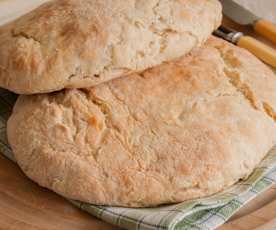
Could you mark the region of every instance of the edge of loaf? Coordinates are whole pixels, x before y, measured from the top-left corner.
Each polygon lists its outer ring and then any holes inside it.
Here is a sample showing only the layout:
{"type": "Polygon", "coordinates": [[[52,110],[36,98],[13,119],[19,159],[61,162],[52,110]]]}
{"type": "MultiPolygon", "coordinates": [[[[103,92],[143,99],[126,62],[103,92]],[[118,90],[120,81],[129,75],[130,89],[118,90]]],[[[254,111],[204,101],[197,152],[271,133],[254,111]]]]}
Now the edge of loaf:
{"type": "Polygon", "coordinates": [[[160,65],[146,71],[110,81],[88,89],[70,89],[50,94],[26,96],[20,96],[8,122],[8,138],[18,164],[29,177],[41,185],[69,198],[95,204],[135,207],[141,207],[180,202],[210,195],[222,190],[243,178],[247,177],[276,143],[276,78],[273,72],[253,55],[246,51],[217,38],[210,38],[204,46],[177,60],[160,65]]]}
{"type": "Polygon", "coordinates": [[[193,47],[202,45],[213,31],[219,26],[222,16],[220,3],[216,0],[122,0],[53,0],[46,3],[29,13],[10,23],[0,27],[0,86],[20,94],[29,94],[51,92],[66,88],[79,88],[88,87],[134,72],[141,71],[159,64],[179,57],[189,52],[193,47]]]}

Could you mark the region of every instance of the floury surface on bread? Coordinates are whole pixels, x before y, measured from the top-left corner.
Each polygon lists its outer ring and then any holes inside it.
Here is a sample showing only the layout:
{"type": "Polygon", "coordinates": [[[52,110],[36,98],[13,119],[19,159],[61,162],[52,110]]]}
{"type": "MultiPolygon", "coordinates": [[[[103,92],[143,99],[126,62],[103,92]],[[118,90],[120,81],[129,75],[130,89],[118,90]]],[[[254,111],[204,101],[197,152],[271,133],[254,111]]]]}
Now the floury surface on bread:
{"type": "Polygon", "coordinates": [[[193,47],[202,45],[221,22],[221,4],[216,0],[87,0],[54,0],[44,4],[30,13],[9,24],[0,28],[0,86],[20,94],[30,94],[46,92],[51,92],[65,88],[75,88],[90,87],[117,77],[146,69],[181,56],[189,52],[193,47]]]}
{"type": "Polygon", "coordinates": [[[16,104],[12,115],[8,122],[8,138],[18,163],[26,175],[41,185],[69,198],[95,204],[135,207],[144,207],[179,202],[216,193],[249,175],[256,166],[276,143],[276,77],[270,69],[248,52],[216,38],[212,38],[201,48],[195,49],[192,53],[178,60],[155,67],[140,74],[135,74],[108,82],[86,90],[70,89],[46,95],[20,96],[16,104]]]}

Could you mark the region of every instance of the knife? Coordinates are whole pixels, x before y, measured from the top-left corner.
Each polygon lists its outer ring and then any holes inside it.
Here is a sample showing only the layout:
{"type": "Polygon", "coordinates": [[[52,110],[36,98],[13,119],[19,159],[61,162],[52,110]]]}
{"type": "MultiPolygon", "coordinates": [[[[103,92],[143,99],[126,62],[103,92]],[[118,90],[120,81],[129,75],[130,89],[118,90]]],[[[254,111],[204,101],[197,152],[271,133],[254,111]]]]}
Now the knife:
{"type": "Polygon", "coordinates": [[[222,4],[223,8],[223,12],[224,14],[235,22],[241,25],[251,25],[256,32],[270,40],[274,43],[276,43],[276,24],[273,23],[264,19],[258,17],[242,6],[237,3],[233,0],[219,0],[222,4]]]}
{"type": "Polygon", "coordinates": [[[275,68],[276,68],[276,50],[269,46],[249,36],[245,36],[242,32],[238,32],[234,30],[232,30],[223,26],[219,27],[214,33],[214,35],[222,38],[238,46],[246,49],[252,53],[264,62],[270,65],[275,68]]]}

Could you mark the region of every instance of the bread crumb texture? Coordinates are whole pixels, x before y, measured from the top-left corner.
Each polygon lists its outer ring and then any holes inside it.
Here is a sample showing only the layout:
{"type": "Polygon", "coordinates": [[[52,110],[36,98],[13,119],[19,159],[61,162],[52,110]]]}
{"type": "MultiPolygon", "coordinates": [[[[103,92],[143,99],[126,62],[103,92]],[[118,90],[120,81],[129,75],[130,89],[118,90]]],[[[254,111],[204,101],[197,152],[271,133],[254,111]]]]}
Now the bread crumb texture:
{"type": "Polygon", "coordinates": [[[276,77],[272,71],[248,52],[216,38],[210,38],[202,48],[195,49],[192,53],[173,62],[166,63],[141,73],[118,79],[84,90],[72,89],[46,95],[30,96],[20,96],[8,124],[8,137],[18,163],[27,175],[42,186],[49,188],[66,197],[95,204],[141,207],[180,202],[213,194],[248,176],[266,154],[276,143],[276,126],[275,122],[276,100],[276,77]]]}

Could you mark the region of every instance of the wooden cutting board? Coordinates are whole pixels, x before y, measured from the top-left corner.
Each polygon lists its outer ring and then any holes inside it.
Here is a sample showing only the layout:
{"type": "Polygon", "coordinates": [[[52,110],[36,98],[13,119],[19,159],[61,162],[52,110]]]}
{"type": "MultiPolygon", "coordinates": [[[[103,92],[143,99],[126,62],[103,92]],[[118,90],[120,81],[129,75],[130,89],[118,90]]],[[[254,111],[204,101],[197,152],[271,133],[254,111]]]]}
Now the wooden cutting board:
{"type": "MultiPolygon", "coordinates": [[[[63,198],[48,190],[40,187],[26,177],[21,171],[17,165],[0,155],[0,230],[8,230],[6,229],[14,230],[83,230],[119,230],[119,228],[112,226],[97,219],[76,208],[63,198]]],[[[258,197],[246,206],[238,213],[233,217],[231,221],[220,228],[220,230],[247,230],[259,227],[258,229],[275,229],[276,218],[276,186],[273,187],[258,197]],[[268,227],[274,226],[274,228],[266,228],[268,227]]]]}
{"type": "MultiPolygon", "coordinates": [[[[120,228],[112,226],[97,219],[76,208],[63,198],[48,190],[40,187],[26,177],[21,171],[18,166],[0,155],[0,230],[80,230],[116,230],[120,228]]],[[[227,223],[219,229],[222,230],[247,230],[255,229],[259,230],[276,229],[276,186],[273,187],[252,201],[244,207],[227,223]]],[[[239,27],[225,18],[224,24],[245,32],[255,36],[249,28],[239,27]]]]}
{"type": "MultiPolygon", "coordinates": [[[[235,220],[231,221],[220,228],[220,230],[247,230],[251,229],[262,230],[275,230],[276,228],[276,199],[275,199],[268,204],[246,215],[235,220]]],[[[274,192],[272,191],[275,195],[276,191],[276,187],[273,188],[274,192]]],[[[252,201],[255,202],[257,201],[252,201]]]]}
{"type": "Polygon", "coordinates": [[[8,230],[6,229],[14,230],[76,230],[112,230],[117,228],[96,219],[76,208],[63,198],[48,190],[40,187],[27,178],[21,171],[17,165],[0,155],[0,230],[8,230]]]}

